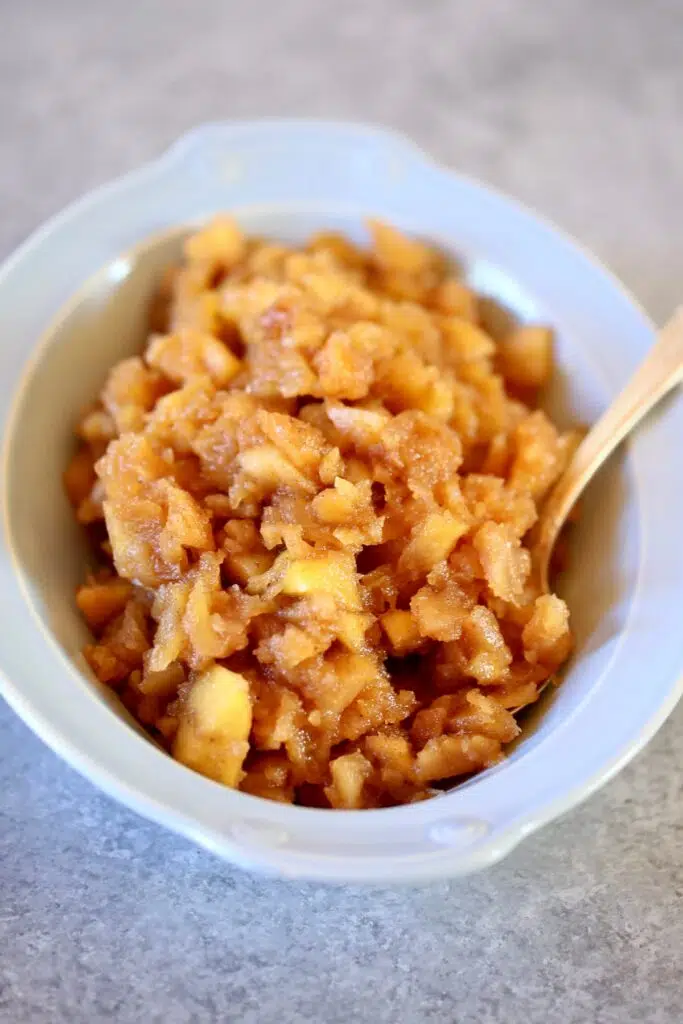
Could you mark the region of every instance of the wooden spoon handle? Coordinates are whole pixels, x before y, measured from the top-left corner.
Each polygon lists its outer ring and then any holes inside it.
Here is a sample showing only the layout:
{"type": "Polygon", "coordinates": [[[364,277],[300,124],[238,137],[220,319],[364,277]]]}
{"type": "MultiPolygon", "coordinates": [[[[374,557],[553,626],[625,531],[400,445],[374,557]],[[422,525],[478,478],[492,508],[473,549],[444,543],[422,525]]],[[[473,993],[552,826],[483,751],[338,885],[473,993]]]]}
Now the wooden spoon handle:
{"type": "Polygon", "coordinates": [[[683,380],[683,307],[679,307],[658,334],[657,339],[644,360],[622,391],[592,428],[577,449],[569,465],[550,495],[542,510],[537,551],[542,564],[547,559],[554,545],[558,533],[577,499],[596,472],[638,422],[671,390],[683,380]]]}

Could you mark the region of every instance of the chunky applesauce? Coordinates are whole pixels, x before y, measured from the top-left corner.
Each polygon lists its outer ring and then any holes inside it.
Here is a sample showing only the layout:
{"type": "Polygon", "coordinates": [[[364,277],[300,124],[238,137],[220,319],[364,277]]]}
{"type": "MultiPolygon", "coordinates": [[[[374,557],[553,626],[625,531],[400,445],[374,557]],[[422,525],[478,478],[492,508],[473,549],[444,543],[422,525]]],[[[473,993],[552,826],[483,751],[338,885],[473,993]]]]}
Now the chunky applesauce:
{"type": "Polygon", "coordinates": [[[559,597],[539,592],[529,538],[542,502],[573,451],[577,436],[559,432],[535,403],[552,370],[552,332],[544,326],[519,326],[491,336],[480,300],[435,249],[372,221],[369,252],[330,232],[317,235],[301,248],[245,237],[231,218],[219,217],[186,240],[182,265],[168,269],[152,307],[145,351],[112,367],[99,398],[78,423],[79,448],[65,474],[66,492],[97,549],[99,566],[77,592],[77,604],[94,637],[83,653],[98,679],[114,688],[139,722],[183,764],[219,782],[259,796],[317,807],[370,808],[415,801],[453,780],[494,765],[519,732],[515,711],[533,702],[572,647],[567,607],[559,597]]]}

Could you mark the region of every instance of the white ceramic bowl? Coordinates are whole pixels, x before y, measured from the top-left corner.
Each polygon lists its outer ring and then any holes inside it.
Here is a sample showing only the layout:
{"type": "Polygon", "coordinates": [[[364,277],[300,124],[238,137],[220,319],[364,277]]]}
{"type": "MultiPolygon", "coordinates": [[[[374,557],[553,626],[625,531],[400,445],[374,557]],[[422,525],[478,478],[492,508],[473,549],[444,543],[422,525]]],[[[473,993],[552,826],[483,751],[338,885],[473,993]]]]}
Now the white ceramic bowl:
{"type": "Polygon", "coordinates": [[[114,701],[84,674],[78,652],[87,636],[72,601],[86,556],[62,490],[61,472],[69,454],[74,416],[96,393],[110,364],[141,344],[142,308],[160,268],[178,248],[177,234],[148,248],[133,248],[150,236],[229,208],[248,230],[294,240],[325,226],[361,238],[363,216],[372,213],[441,243],[464,259],[471,282],[525,319],[548,321],[557,328],[559,370],[549,409],[560,421],[592,421],[627,378],[653,339],[653,326],[620,285],[569,240],[514,202],[437,166],[402,137],[362,127],[306,121],[206,126],[187,135],[160,160],[86,197],[44,226],[6,263],[0,274],[0,411],[4,422],[0,664],[3,692],[19,714],[51,747],[100,787],[134,809],[241,865],[283,875],[334,881],[414,881],[463,874],[496,861],[533,830],[584,798],[623,766],[659,728],[681,693],[683,564],[678,511],[683,475],[683,400],[678,396],[640,430],[627,453],[604,470],[588,496],[564,593],[571,606],[579,646],[566,678],[505,763],[437,799],[401,808],[359,812],[326,811],[279,805],[221,787],[175,763],[132,727],[114,701]]]}

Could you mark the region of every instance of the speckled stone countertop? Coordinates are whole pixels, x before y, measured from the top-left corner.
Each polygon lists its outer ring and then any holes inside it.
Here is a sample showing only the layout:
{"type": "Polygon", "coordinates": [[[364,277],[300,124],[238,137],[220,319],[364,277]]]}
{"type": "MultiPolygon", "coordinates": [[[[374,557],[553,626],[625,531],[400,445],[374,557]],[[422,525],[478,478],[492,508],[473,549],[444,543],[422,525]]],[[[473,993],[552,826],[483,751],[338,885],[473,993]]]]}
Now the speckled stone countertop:
{"type": "MultiPolygon", "coordinates": [[[[266,881],[247,876],[117,806],[62,764],[3,706],[0,711],[0,1019],[8,1024],[227,1024],[423,1024],[633,1024],[678,1024],[683,1018],[680,957],[683,946],[683,709],[676,712],[642,756],[587,804],[523,843],[502,865],[468,880],[424,889],[372,892],[266,881]]],[[[400,127],[444,160],[521,198],[571,231],[609,263],[657,318],[683,299],[683,148],[681,144],[683,11],[679,0],[601,0],[364,0],[331,5],[310,0],[242,3],[217,0],[124,0],[116,6],[82,0],[0,0],[1,256],[50,214],[85,190],[154,156],[184,130],[203,120],[271,115],[314,115],[367,120],[400,127]]]]}

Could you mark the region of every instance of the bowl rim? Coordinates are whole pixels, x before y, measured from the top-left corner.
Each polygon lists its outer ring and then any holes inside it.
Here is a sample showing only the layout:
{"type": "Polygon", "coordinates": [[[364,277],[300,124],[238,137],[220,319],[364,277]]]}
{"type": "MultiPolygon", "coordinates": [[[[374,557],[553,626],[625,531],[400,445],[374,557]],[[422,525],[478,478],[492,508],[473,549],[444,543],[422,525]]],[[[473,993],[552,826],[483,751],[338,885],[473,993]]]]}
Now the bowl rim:
{"type": "MultiPolygon", "coordinates": [[[[215,131],[233,138],[236,131],[267,132],[327,131],[342,132],[396,149],[413,161],[416,168],[469,184],[469,188],[494,197],[545,229],[582,258],[618,291],[651,337],[654,329],[646,314],[620,281],[582,247],[547,220],[494,189],[438,165],[417,146],[397,133],[339,122],[278,120],[209,125],[194,129],[175,143],[157,160],[104,185],[68,206],[30,236],[0,269],[0,289],[14,268],[31,257],[32,253],[62,225],[68,224],[74,217],[112,196],[123,195],[130,184],[170,173],[182,173],[186,161],[215,131]]],[[[104,790],[142,814],[243,865],[288,874],[337,881],[377,880],[383,876],[361,862],[348,870],[333,857],[320,853],[320,867],[307,863],[305,867],[281,850],[273,856],[272,836],[255,832],[241,841],[210,828],[155,799],[142,788],[130,787],[104,764],[86,753],[10,681],[3,668],[0,672],[0,690],[8,702],[51,748],[104,790]]],[[[407,857],[394,859],[401,877],[409,881],[462,874],[497,861],[526,836],[582,800],[610,778],[640,750],[661,725],[681,695],[683,683],[682,675],[640,730],[639,735],[607,761],[595,773],[534,812],[463,850],[447,845],[441,858],[431,857],[427,865],[407,857]]],[[[21,405],[22,388],[60,322],[67,317],[92,284],[94,278],[106,271],[111,261],[86,278],[50,320],[21,369],[21,380],[9,410],[0,456],[2,479],[6,482],[12,436],[21,405]]],[[[412,806],[413,815],[399,815],[407,808],[392,808],[375,811],[345,812],[305,808],[291,808],[300,818],[315,821],[370,819],[388,822],[389,818],[419,821],[425,816],[418,810],[431,802],[412,806]]],[[[3,541],[11,538],[6,487],[3,487],[3,541]]],[[[56,650],[62,662],[75,671],[60,648],[56,650]]],[[[14,564],[14,578],[21,585],[21,570],[14,564]]],[[[158,238],[158,234],[139,242],[144,247],[158,238]]],[[[202,783],[224,792],[218,785],[202,778],[202,783]]],[[[183,231],[181,223],[163,234],[183,231]]],[[[251,797],[262,811],[264,801],[251,797]]],[[[180,772],[187,774],[185,767],[175,765],[180,772]]],[[[53,653],[57,642],[50,636],[53,653]]]]}

